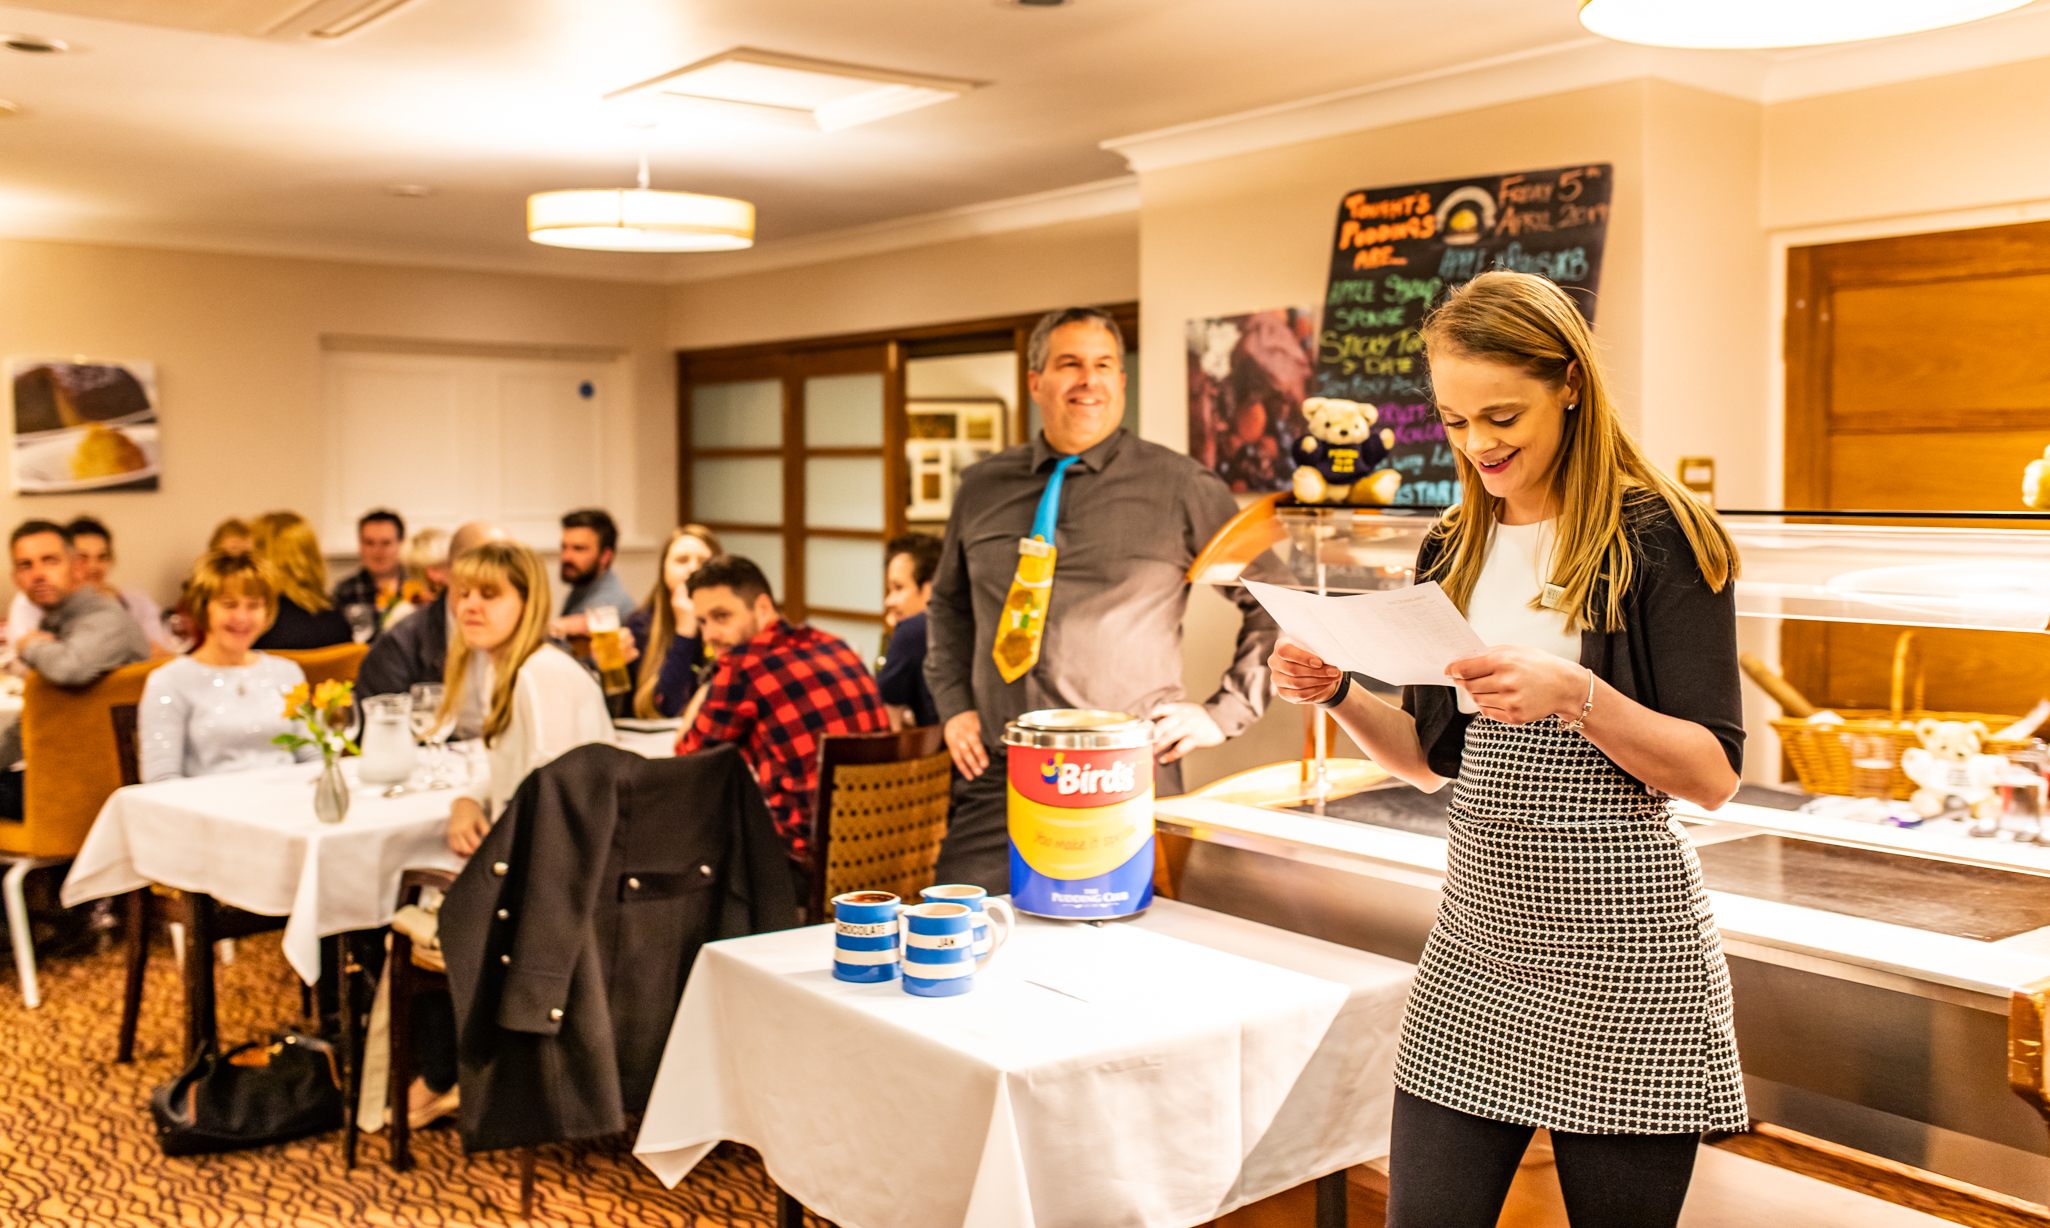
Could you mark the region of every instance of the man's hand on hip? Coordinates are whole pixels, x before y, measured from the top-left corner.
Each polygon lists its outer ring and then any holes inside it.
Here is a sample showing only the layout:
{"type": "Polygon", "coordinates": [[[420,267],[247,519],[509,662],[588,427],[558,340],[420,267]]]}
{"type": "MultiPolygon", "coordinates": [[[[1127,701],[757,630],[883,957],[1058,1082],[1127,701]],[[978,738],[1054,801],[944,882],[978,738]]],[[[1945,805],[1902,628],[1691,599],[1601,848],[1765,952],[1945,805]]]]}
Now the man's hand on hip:
{"type": "Polygon", "coordinates": [[[1192,750],[1220,745],[1227,739],[1209,712],[1201,705],[1189,702],[1173,702],[1158,705],[1150,715],[1154,723],[1154,744],[1159,764],[1170,764],[1176,762],[1192,750]]]}
{"type": "Polygon", "coordinates": [[[989,756],[982,737],[982,724],[978,713],[971,710],[962,712],[949,719],[944,726],[944,740],[955,766],[965,779],[977,779],[989,767],[989,756]]]}

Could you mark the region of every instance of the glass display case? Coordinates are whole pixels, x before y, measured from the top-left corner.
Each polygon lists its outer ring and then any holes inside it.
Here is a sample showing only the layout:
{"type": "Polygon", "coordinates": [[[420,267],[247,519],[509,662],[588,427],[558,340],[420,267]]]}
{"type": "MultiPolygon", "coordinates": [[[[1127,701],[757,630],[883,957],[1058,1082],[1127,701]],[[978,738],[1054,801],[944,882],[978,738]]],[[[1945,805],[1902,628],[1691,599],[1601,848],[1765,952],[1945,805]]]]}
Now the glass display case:
{"type": "MultiPolygon", "coordinates": [[[[1928,525],[1929,513],[1842,513],[1807,515],[1747,511],[1720,513],[1738,548],[1742,567],[1736,590],[1740,617],[2025,632],[2050,631],[2050,514],[1973,514],[1965,525],[1928,525]]],[[[1436,513],[1403,509],[1286,507],[1264,499],[1226,526],[1190,571],[1193,581],[1234,585],[1255,559],[1271,555],[1280,572],[1255,577],[1334,595],[1401,587],[1414,581],[1414,559],[1436,513]]]]}

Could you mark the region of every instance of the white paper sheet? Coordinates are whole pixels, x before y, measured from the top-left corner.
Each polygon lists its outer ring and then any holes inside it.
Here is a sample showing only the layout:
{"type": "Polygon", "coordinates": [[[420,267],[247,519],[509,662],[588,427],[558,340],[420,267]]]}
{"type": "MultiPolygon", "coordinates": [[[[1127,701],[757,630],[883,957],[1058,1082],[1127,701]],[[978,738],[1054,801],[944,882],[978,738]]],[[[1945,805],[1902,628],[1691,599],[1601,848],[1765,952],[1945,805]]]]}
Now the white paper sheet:
{"type": "Polygon", "coordinates": [[[1485,652],[1486,646],[1435,581],[1382,592],[1325,596],[1246,579],[1245,585],[1280,625],[1282,632],[1331,664],[1365,674],[1389,685],[1453,685],[1444,670],[1450,663],[1485,652]]]}

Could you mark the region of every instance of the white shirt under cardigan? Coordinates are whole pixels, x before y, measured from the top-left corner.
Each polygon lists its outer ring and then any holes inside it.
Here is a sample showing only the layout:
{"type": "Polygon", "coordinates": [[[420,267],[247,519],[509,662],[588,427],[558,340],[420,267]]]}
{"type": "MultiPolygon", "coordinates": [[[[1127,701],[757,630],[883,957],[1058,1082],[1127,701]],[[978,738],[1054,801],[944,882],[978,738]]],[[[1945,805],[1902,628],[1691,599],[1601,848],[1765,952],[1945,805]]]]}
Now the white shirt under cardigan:
{"type": "MultiPolygon", "coordinates": [[[[592,742],[613,743],[614,732],[602,690],[594,677],[563,650],[546,643],[521,666],[514,687],[511,714],[507,727],[486,751],[481,778],[475,776],[461,792],[479,803],[493,823],[527,774],[573,748],[592,742]]],[[[481,653],[471,661],[470,677],[488,676],[489,658],[481,653]]]]}
{"type": "MultiPolygon", "coordinates": [[[[1481,572],[1468,603],[1467,618],[1484,644],[1490,647],[1514,645],[1537,649],[1576,663],[1580,660],[1581,646],[1578,631],[1569,631],[1565,614],[1557,610],[1529,607],[1549,581],[1549,560],[1556,541],[1553,520],[1524,525],[1495,524],[1481,572]]],[[[1459,710],[1471,714],[1477,710],[1464,688],[1457,691],[1459,710]]]]}
{"type": "MultiPolygon", "coordinates": [[[[300,666],[293,660],[257,652],[249,664],[236,667],[211,666],[189,657],[180,657],[150,672],[138,711],[139,765],[143,782],[275,766],[294,762],[294,752],[273,744],[271,739],[294,728],[284,715],[285,692],[306,680],[300,666]]],[[[297,757],[310,758],[318,752],[308,746],[297,757]]]]}

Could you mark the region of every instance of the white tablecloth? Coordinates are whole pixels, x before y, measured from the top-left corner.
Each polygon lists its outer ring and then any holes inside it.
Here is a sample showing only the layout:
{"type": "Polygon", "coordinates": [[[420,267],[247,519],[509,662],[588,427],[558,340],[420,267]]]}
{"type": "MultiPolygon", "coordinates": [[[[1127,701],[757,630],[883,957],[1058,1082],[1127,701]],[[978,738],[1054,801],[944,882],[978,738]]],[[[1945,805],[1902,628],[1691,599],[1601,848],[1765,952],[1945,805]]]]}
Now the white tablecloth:
{"type": "Polygon", "coordinates": [[[847,1228],[1181,1228],[1387,1152],[1394,1047],[1414,966],[1162,899],[1139,919],[1100,926],[1025,919],[969,995],[942,1000],[911,997],[896,983],[857,986],[832,979],[828,925],[708,944],[699,955],[677,1016],[634,1153],[668,1184],[676,1183],[721,1139],[758,1148],[773,1178],[808,1207],[847,1228]]]}
{"type": "Polygon", "coordinates": [[[459,869],[462,863],[445,845],[452,792],[420,790],[394,798],[381,797],[382,786],[356,785],[356,760],[343,765],[352,786],[351,805],[341,824],[321,824],[315,817],[313,801],[318,762],[165,781],[118,789],[102,808],[64,883],[62,898],[66,906],[155,884],[208,894],[225,904],[264,915],[288,916],[282,947],[291,966],[309,983],[319,979],[321,937],[382,926],[390,920],[401,873],[415,867],[459,869]]]}

